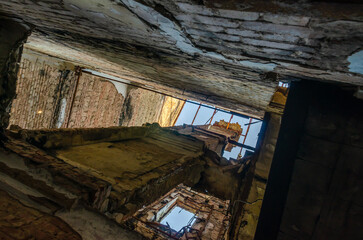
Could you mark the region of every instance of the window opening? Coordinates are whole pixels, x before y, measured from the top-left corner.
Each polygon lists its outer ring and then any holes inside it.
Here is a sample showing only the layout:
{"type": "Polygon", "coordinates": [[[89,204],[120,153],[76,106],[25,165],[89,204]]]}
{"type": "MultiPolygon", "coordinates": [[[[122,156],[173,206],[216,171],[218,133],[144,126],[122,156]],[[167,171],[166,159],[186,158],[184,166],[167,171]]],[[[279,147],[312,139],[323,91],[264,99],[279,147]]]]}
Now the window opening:
{"type": "Polygon", "coordinates": [[[177,232],[178,232],[183,228],[187,226],[192,226],[194,223],[196,219],[196,215],[184,209],[179,206],[174,206],[162,219],[160,223],[169,227],[177,232]]]}

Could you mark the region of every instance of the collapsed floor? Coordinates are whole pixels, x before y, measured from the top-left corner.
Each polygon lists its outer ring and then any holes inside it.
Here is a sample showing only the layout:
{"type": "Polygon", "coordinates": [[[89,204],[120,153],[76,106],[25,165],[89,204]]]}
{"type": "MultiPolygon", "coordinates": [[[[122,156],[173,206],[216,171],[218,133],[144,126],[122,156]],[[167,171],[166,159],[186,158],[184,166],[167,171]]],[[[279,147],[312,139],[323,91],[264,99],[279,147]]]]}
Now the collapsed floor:
{"type": "MultiPolygon", "coordinates": [[[[222,164],[220,155],[223,148],[208,144],[216,139],[214,135],[197,132],[197,135],[185,135],[177,132],[185,132],[185,129],[171,130],[160,128],[157,124],[141,127],[124,127],[80,129],[38,130],[24,130],[17,127],[8,131],[4,148],[1,153],[2,189],[11,192],[24,206],[33,207],[49,215],[59,216],[74,229],[78,227],[71,219],[74,211],[88,211],[93,210],[119,224],[124,225],[137,210],[151,203],[181,183],[191,186],[204,186],[205,190],[224,199],[233,199],[238,197],[235,192],[239,185],[239,179],[252,164],[247,162],[237,165],[222,164]],[[244,165],[244,171],[237,172],[244,165]],[[222,186],[227,182],[231,187],[222,186]],[[219,183],[215,184],[217,178],[219,183]]],[[[225,226],[229,220],[222,214],[214,224],[225,226]]],[[[234,204],[222,204],[227,212],[233,213],[234,204]]],[[[210,239],[210,233],[203,233],[209,229],[204,226],[201,235],[206,234],[203,239],[210,239]]],[[[226,137],[221,139],[222,135],[217,140],[217,145],[225,145],[226,137]]],[[[215,234],[214,238],[219,239],[222,235],[222,230],[215,234]]],[[[34,232],[27,232],[28,236],[33,236],[34,232]]],[[[179,199],[184,205],[186,200],[179,199]]],[[[203,221],[203,217],[199,216],[198,220],[203,221]]],[[[140,232],[147,237],[151,237],[145,233],[140,232]]]]}

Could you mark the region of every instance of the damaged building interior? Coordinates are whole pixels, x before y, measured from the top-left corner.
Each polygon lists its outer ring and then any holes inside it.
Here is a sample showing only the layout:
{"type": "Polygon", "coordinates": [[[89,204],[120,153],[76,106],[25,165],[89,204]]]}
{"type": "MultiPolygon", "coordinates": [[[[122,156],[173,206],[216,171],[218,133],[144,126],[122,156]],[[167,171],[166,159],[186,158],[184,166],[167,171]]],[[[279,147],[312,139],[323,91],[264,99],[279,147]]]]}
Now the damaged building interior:
{"type": "Polygon", "coordinates": [[[358,0],[59,0],[0,0],[0,239],[69,240],[163,239],[202,240],[359,240],[363,239],[363,3],[358,0]]]}

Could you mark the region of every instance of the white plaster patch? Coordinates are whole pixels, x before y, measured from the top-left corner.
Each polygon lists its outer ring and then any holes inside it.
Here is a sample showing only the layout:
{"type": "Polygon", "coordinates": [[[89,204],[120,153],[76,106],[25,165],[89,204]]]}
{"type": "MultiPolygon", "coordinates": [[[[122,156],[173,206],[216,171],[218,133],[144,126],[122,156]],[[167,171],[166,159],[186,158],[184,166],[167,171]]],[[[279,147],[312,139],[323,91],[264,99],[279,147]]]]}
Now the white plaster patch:
{"type": "Polygon", "coordinates": [[[187,38],[179,27],[174,22],[163,16],[156,11],[152,8],[146,6],[133,0],[122,0],[122,2],[132,10],[136,14],[141,18],[150,23],[158,27],[162,31],[161,34],[165,36],[170,38],[176,42],[176,47],[183,52],[191,55],[198,54],[231,63],[235,63],[240,64],[244,66],[266,71],[270,71],[274,70],[277,65],[272,63],[258,63],[247,61],[240,61],[236,62],[226,58],[226,57],[221,54],[214,52],[206,52],[194,46],[191,41],[187,38]]]}
{"type": "Polygon", "coordinates": [[[263,70],[266,71],[273,71],[277,66],[276,64],[272,63],[260,63],[249,61],[243,60],[245,61],[239,61],[239,63],[246,67],[257,69],[263,70]]]}
{"type": "Polygon", "coordinates": [[[350,56],[349,56],[347,60],[350,62],[349,69],[350,72],[354,72],[356,73],[363,74],[363,50],[360,51],[355,53],[350,56]]]}
{"type": "Polygon", "coordinates": [[[198,53],[202,54],[201,50],[193,46],[189,39],[185,37],[180,28],[174,22],[163,16],[153,9],[135,1],[131,0],[123,0],[121,1],[139,16],[139,17],[152,24],[159,27],[160,30],[162,30],[161,34],[165,36],[171,37],[172,39],[176,41],[176,47],[182,51],[188,54],[193,54],[198,53]]]}
{"type": "Polygon", "coordinates": [[[113,82],[113,84],[118,92],[118,93],[122,94],[125,99],[127,95],[127,91],[128,85],[118,82],[110,80],[109,80],[112,84],[113,82]]]}
{"type": "Polygon", "coordinates": [[[65,114],[67,102],[65,98],[64,97],[61,101],[60,112],[57,120],[56,127],[59,128],[61,127],[63,123],[65,118],[65,114]]]}
{"type": "Polygon", "coordinates": [[[128,85],[126,85],[130,83],[130,81],[117,77],[107,74],[103,73],[88,69],[85,69],[82,71],[87,72],[100,77],[107,78],[107,80],[114,84],[115,88],[117,89],[118,93],[122,94],[124,98],[126,98],[128,85]],[[116,81],[113,81],[114,80],[116,81]]]}

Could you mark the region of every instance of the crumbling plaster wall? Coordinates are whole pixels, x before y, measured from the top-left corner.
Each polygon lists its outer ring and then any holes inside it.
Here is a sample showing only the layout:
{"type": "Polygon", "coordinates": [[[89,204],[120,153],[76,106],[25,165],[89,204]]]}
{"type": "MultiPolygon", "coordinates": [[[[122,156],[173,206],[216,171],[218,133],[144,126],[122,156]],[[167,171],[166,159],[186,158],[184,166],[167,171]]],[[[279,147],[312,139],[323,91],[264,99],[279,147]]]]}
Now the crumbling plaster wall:
{"type": "Polygon", "coordinates": [[[0,200],[1,204],[0,211],[0,238],[5,240],[16,239],[31,239],[33,238],[38,239],[81,240],[81,236],[62,220],[56,217],[26,206],[24,205],[16,199],[12,197],[6,192],[0,190],[0,200]]]}
{"type": "Polygon", "coordinates": [[[20,65],[20,70],[18,75],[16,96],[12,103],[10,124],[17,125],[24,129],[31,129],[69,127],[102,127],[117,126],[123,103],[124,98],[121,93],[118,93],[114,85],[110,82],[101,78],[84,73],[79,79],[78,85],[76,90],[78,74],[75,73],[75,66],[59,59],[54,58],[32,51],[28,49],[24,49],[24,53],[20,65]]]}
{"type": "Polygon", "coordinates": [[[177,238],[183,240],[197,237],[203,240],[219,240],[225,237],[225,233],[227,232],[230,215],[228,213],[228,209],[229,201],[224,201],[215,197],[191,190],[192,189],[181,184],[176,187],[153,203],[144,207],[136,212],[133,217],[129,218],[124,224],[130,228],[133,229],[149,239],[162,240],[171,238],[164,233],[168,233],[173,235],[177,238]],[[175,236],[177,229],[170,230],[165,226],[159,225],[163,215],[171,211],[176,206],[195,214],[195,222],[190,226],[185,231],[179,238],[175,236]],[[157,220],[156,216],[161,218],[157,220]],[[162,229],[165,231],[160,231],[162,229]]]}
{"type": "Polygon", "coordinates": [[[4,171],[14,177],[19,176],[21,181],[53,196],[63,205],[72,206],[76,201],[80,201],[88,206],[121,222],[124,216],[131,214],[144,205],[153,201],[174,187],[182,182],[191,186],[197,183],[204,168],[205,163],[202,157],[204,153],[203,142],[187,136],[182,136],[172,131],[162,129],[156,125],[141,127],[126,127],[74,129],[38,130],[22,130],[8,133],[12,136],[21,137],[31,143],[46,150],[47,152],[42,151],[38,148],[21,141],[14,140],[6,144],[8,148],[21,156],[26,156],[31,159],[26,168],[35,168],[38,162],[52,163],[50,168],[41,168],[45,175],[51,176],[52,185],[57,185],[56,189],[45,187],[43,183],[33,185],[35,181],[26,180],[28,173],[16,173],[18,170],[4,160],[3,165],[4,171]],[[61,193],[55,193],[58,189],[63,189],[61,193]],[[77,184],[70,183],[77,180],[77,184]],[[69,178],[67,181],[63,177],[69,178]]]}
{"type": "Polygon", "coordinates": [[[78,75],[75,71],[76,66],[66,61],[39,53],[25,47],[20,64],[20,70],[18,75],[16,96],[12,103],[10,125],[17,125],[25,129],[55,128],[105,127],[122,125],[126,126],[140,126],[145,123],[152,123],[157,122],[163,113],[164,125],[172,124],[180,111],[181,101],[147,90],[126,85],[120,91],[114,83],[105,78],[96,76],[83,72],[81,76],[76,90],[78,75]],[[168,104],[164,106],[164,99],[168,100],[168,104]],[[176,107],[170,108],[171,101],[176,107]],[[74,100],[72,105],[73,95],[74,100]]]}
{"type": "Polygon", "coordinates": [[[86,1],[69,0],[60,2],[34,1],[1,1],[1,8],[3,12],[17,15],[38,26],[39,31],[31,46],[50,54],[65,57],[71,48],[78,53],[83,52],[87,57],[79,59],[79,53],[69,57],[78,62],[97,70],[110,72],[123,78],[145,84],[177,94],[193,97],[207,103],[225,106],[238,111],[245,111],[256,116],[262,116],[261,110],[281,112],[281,109],[270,108],[269,103],[277,83],[276,78],[270,78],[269,72],[277,73],[281,79],[296,78],[340,82],[356,85],[362,85],[362,75],[349,73],[347,57],[360,48],[362,40],[362,23],[359,13],[362,9],[362,4],[334,4],[334,8],[329,7],[325,8],[315,3],[273,3],[265,9],[257,4],[247,1],[254,7],[244,8],[232,1],[226,10],[223,5],[216,5],[188,0],[167,1],[163,0],[135,1],[131,0],[113,1],[108,0],[86,1]],[[48,48],[48,42],[56,43],[54,48],[48,48]]]}
{"type": "MultiPolygon", "coordinates": [[[[45,180],[44,175],[38,174],[33,174],[38,170],[29,168],[26,174],[20,172],[15,176],[11,174],[11,171],[2,165],[0,176],[0,197],[1,201],[0,238],[5,240],[24,239],[75,239],[92,240],[107,239],[112,240],[121,239],[130,239],[134,240],[143,238],[135,233],[121,228],[117,223],[98,213],[90,210],[81,204],[72,205],[72,209],[67,208],[63,201],[58,201],[56,196],[50,192],[42,193],[39,189],[39,185],[42,185],[40,179],[45,180]],[[39,180],[38,181],[35,188],[31,187],[31,182],[39,180]],[[28,173],[32,178],[25,178],[28,173]]],[[[28,165],[22,165],[24,159],[20,156],[2,148],[0,150],[0,160],[10,163],[13,168],[21,168],[28,165]]],[[[49,181],[47,181],[48,186],[56,187],[49,181]]],[[[61,191],[62,188],[58,186],[57,190],[61,191]]],[[[45,190],[46,185],[43,185],[43,190],[45,190]]],[[[31,150],[27,153],[31,155],[31,150]]]]}

